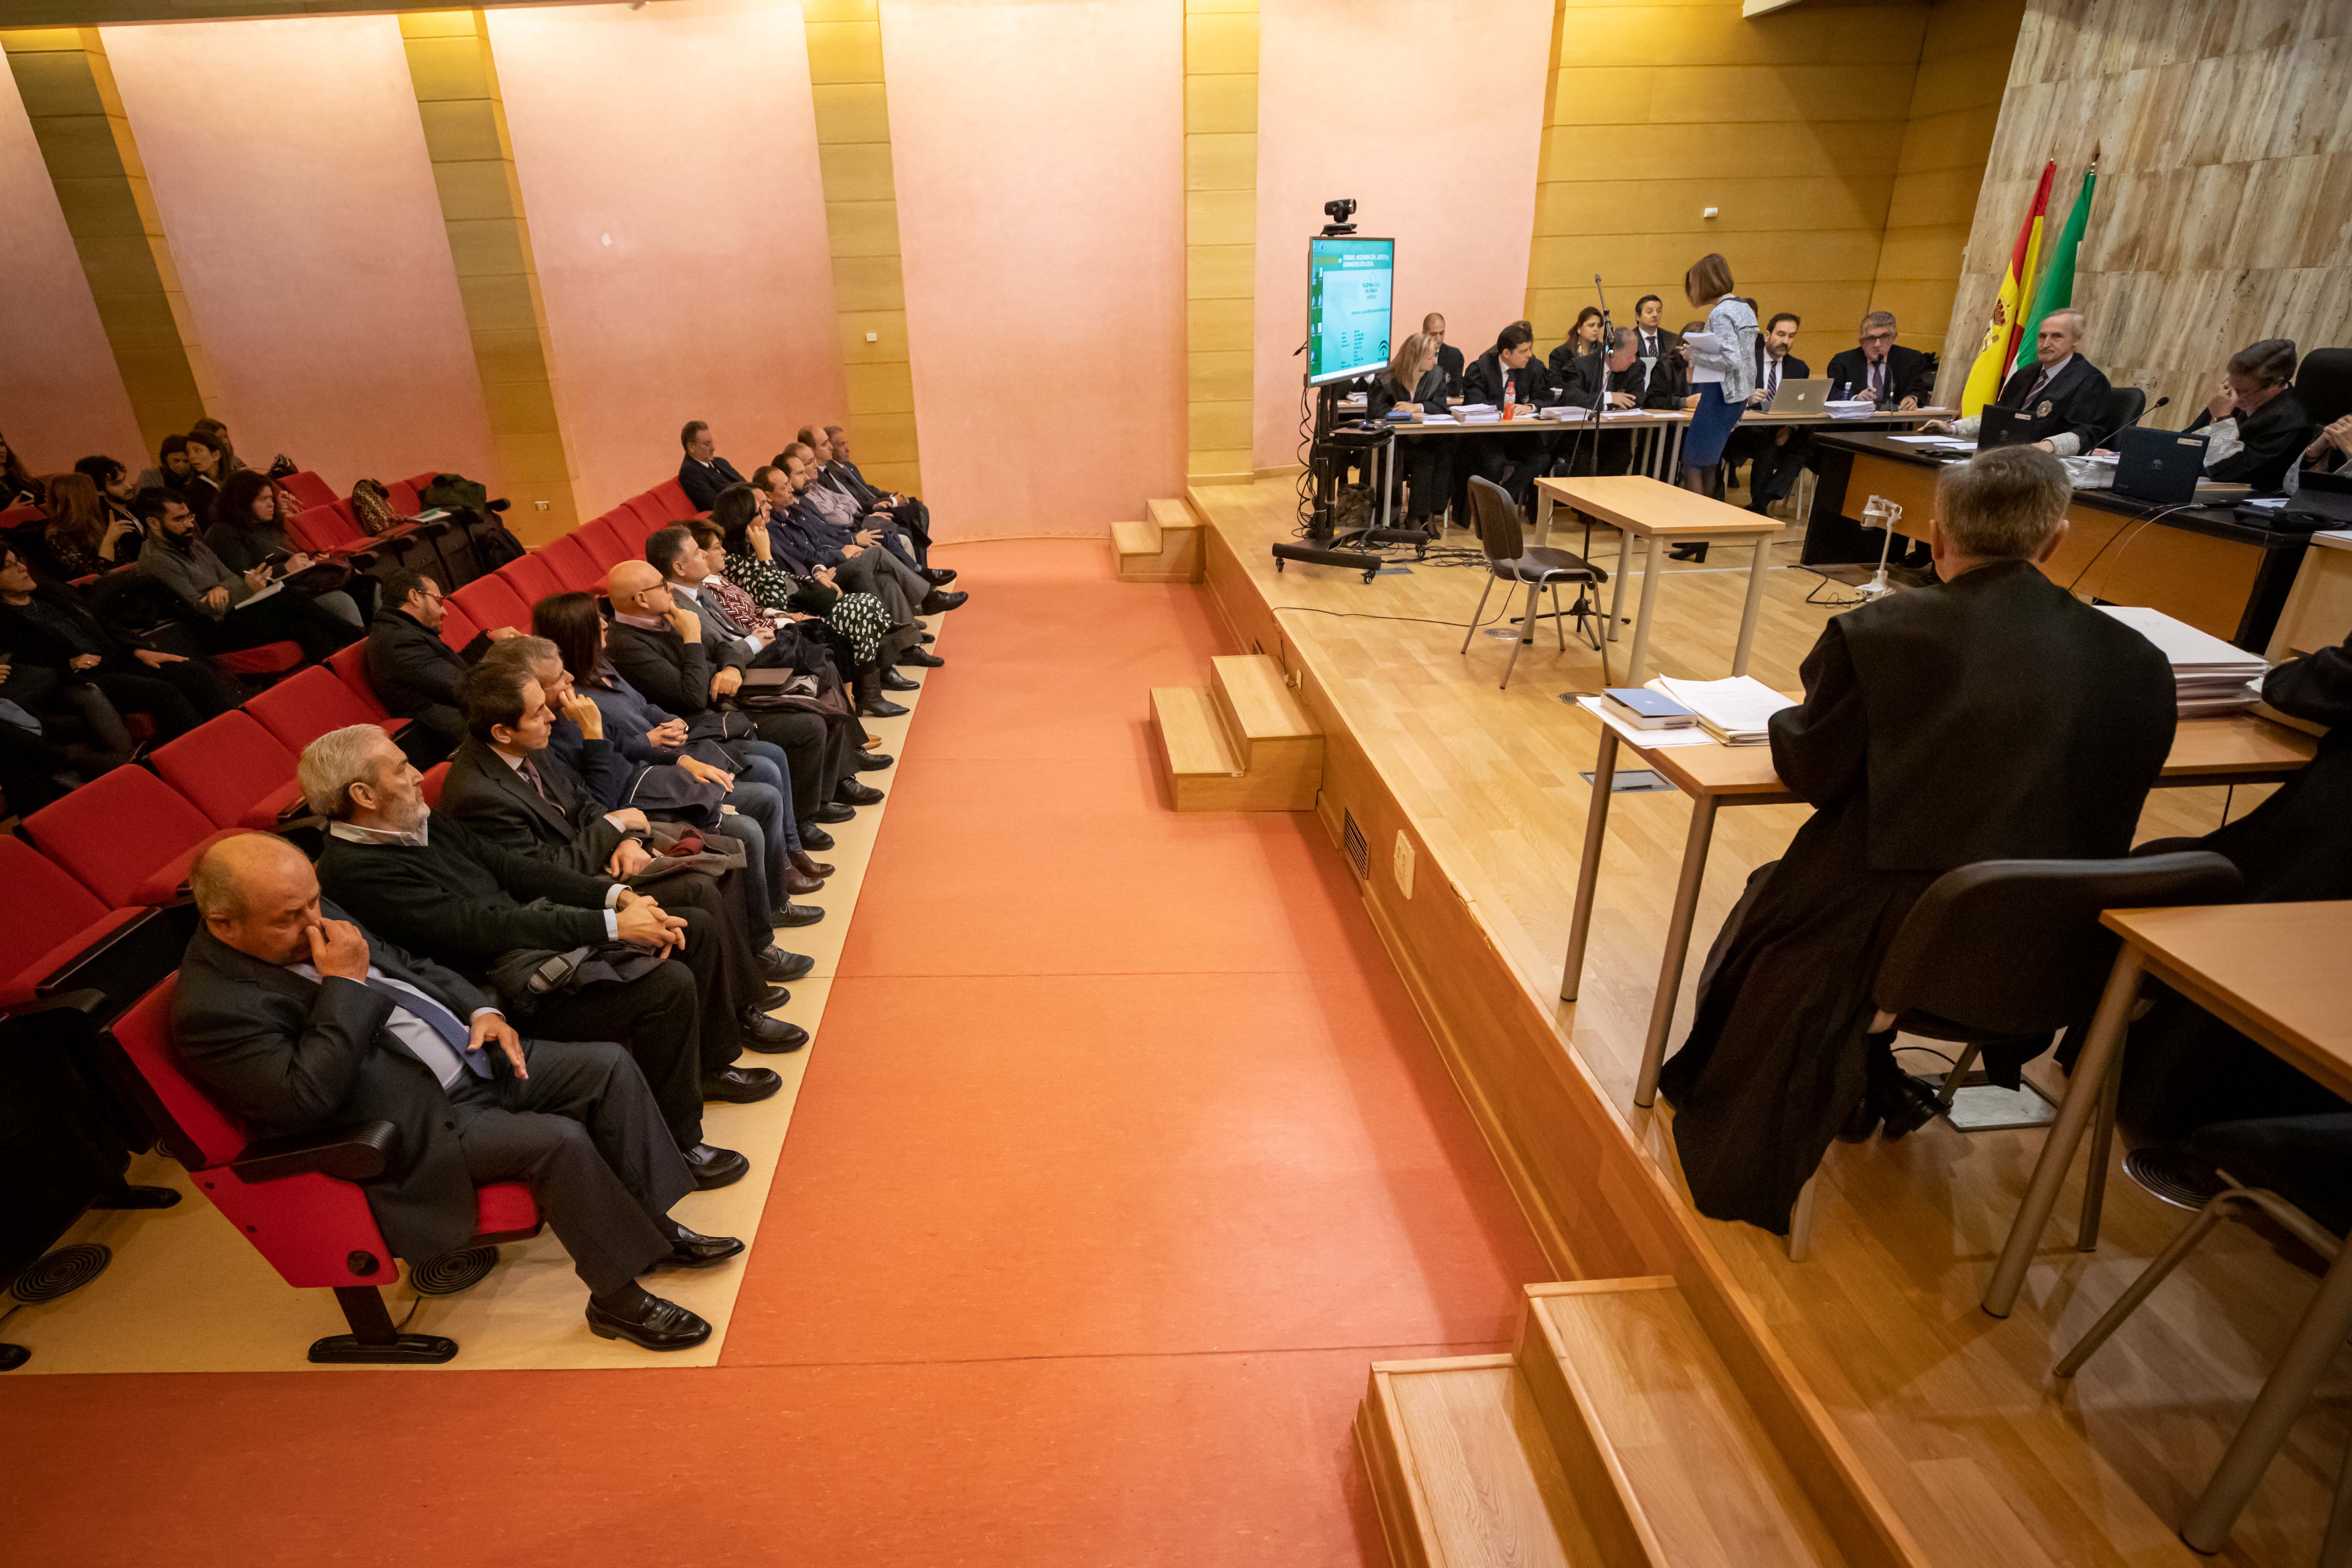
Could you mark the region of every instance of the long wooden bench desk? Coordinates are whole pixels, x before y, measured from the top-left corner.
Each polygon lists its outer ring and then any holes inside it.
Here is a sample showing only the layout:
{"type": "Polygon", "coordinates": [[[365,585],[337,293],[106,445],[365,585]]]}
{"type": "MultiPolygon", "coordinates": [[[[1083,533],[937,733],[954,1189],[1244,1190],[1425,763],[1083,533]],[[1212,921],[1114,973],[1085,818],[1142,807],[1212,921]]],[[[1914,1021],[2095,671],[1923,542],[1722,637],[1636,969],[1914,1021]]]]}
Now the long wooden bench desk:
{"type": "MultiPolygon", "coordinates": [[[[1562,1000],[1575,1001],[1580,986],[1619,745],[1630,747],[1648,768],[1692,797],[1693,805],[1635,1090],[1634,1104],[1650,1107],[1674,1015],[1717,811],[1720,806],[1792,803],[1799,798],[1777,777],[1769,745],[1644,745],[1641,731],[1622,729],[1603,716],[1560,992],[1562,1000]]],[[[2174,787],[2278,782],[2307,764],[2316,751],[2315,737],[2248,713],[2181,721],[2157,784],[2174,787]]]]}
{"type": "MultiPolygon", "coordinates": [[[[2294,583],[2310,536],[2237,521],[2229,504],[2243,487],[2207,488],[2208,504],[2168,509],[2103,490],[2077,490],[2069,509],[2069,535],[2042,570],[2053,580],[2107,603],[2148,605],[2254,653],[2266,648],[2294,583]]],[[[1919,540],[1927,537],[1937,473],[1946,460],[1879,432],[1820,433],[1814,437],[1822,472],[1811,503],[1801,560],[1807,566],[1876,561],[1883,542],[1857,521],[1866,498],[1876,494],[1904,508],[1895,531],[1919,540]]]]}

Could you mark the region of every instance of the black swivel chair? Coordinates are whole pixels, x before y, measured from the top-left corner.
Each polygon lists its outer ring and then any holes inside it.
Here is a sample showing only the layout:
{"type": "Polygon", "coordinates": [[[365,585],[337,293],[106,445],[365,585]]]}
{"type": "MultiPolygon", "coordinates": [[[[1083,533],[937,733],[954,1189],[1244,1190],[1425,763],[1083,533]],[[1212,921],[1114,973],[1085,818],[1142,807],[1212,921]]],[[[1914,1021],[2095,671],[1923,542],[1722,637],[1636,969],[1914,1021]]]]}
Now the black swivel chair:
{"type": "Polygon", "coordinates": [[[1499,484],[1475,475],[1468,479],[1470,508],[1488,568],[1486,581],[1460,651],[1466,653],[1496,581],[1528,586],[1524,622],[1499,684],[1506,689],[1519,652],[1533,637],[1538,595],[1546,589],[1551,592],[1555,627],[1562,652],[1566,647],[1556,588],[1564,582],[1578,584],[1579,592],[1571,615],[1579,621],[1580,632],[1601,656],[1604,687],[1610,684],[1609,658],[1595,592],[1608,574],[1573,552],[1546,546],[1526,546],[1520,511],[1499,484]]]}
{"type": "Polygon", "coordinates": [[[2302,358],[2294,384],[2298,400],[2319,425],[2325,426],[2352,411],[2352,348],[2335,347],[2314,350],[2302,358]]]}
{"type": "MultiPolygon", "coordinates": [[[[2243,879],[2231,861],[2208,850],[2109,860],[1992,860],[1960,867],[1939,877],[1912,906],[1874,978],[1872,1033],[1898,1032],[1959,1044],[1963,1048],[1937,1098],[1947,1108],[1968,1069],[1987,1046],[2002,1044],[2018,1063],[2038,1054],[2056,1031],[2092,1016],[2112,966],[2119,941],[2097,919],[2105,909],[2221,903],[2238,897],[2243,879]]],[[[2095,1245],[2114,1119],[2115,1084],[2109,1082],[2095,1131],[2079,1247],[2095,1245]]],[[[1809,1241],[1812,1183],[1801,1193],[1790,1233],[1790,1256],[1801,1260],[1809,1241]]]]}
{"type": "Polygon", "coordinates": [[[2109,445],[2119,431],[2138,422],[2145,413],[2147,400],[2145,391],[2137,387],[2111,387],[2100,423],[2103,433],[2094,444],[2095,447],[2109,445]]]}

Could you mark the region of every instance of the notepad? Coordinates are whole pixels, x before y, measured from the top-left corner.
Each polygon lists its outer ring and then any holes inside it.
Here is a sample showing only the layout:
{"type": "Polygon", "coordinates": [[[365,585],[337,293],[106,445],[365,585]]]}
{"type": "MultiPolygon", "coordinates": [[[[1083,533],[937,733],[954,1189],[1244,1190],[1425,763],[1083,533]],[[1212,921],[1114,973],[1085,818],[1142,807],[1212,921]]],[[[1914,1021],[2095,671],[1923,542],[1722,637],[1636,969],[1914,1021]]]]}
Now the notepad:
{"type": "Polygon", "coordinates": [[[2100,605],[2095,607],[2141,633],[2165,655],[2175,675],[2177,710],[2179,717],[2206,717],[2249,709],[2259,697],[2258,682],[2269,667],[2264,659],[2150,607],[2100,605]]]}
{"type": "Polygon", "coordinates": [[[1718,742],[1728,745],[1764,744],[1769,739],[1769,720],[1773,713],[1796,705],[1790,699],[1748,676],[1714,681],[1696,681],[1661,676],[1648,683],[1697,715],[1701,726],[1718,742]]]}

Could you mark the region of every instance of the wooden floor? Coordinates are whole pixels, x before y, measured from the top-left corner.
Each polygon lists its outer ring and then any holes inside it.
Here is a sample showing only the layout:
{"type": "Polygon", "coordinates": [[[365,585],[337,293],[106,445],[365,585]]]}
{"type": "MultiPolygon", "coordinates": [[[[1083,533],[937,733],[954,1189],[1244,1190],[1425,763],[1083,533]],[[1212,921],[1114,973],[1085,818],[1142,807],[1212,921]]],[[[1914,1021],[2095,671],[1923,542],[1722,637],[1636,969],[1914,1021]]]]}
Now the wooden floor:
{"type": "MultiPolygon", "coordinates": [[[[1940,1122],[1902,1142],[1832,1146],[1825,1169],[1811,1261],[1791,1265],[1778,1239],[1747,1226],[1706,1221],[1706,1234],[1919,1542],[1939,1563],[2184,1563],[2200,1561],[2173,1533],[2316,1284],[2308,1260],[2238,1226],[2223,1226],[2066,1388],[2048,1369],[2187,1216],[2113,1174],[2100,1251],[2075,1254],[2052,1230],[2012,1318],[1996,1322],[1975,1304],[2040,1147],[2039,1131],[1963,1134],[1940,1122]]],[[[1630,1102],[1690,806],[1678,792],[1620,795],[1612,815],[1580,1002],[1556,1002],[1598,724],[1560,695],[1601,685],[1598,657],[1571,638],[1563,655],[1546,628],[1498,691],[1508,643],[1482,635],[1458,652],[1484,574],[1432,561],[1366,585],[1358,574],[1293,563],[1277,576],[1265,545],[1293,533],[1295,492],[1287,478],[1192,494],[1276,616],[1288,660],[1306,660],[1526,991],[1552,1012],[1560,1037],[1601,1080],[1621,1117],[1679,1185],[1664,1119],[1630,1102]]],[[[2350,1381],[2337,1369],[2242,1520],[2227,1560],[2286,1567],[2313,1562],[2347,1436],[2350,1381]]],[[[1745,588],[1747,551],[1675,571],[1662,586],[1650,652],[1653,670],[1699,679],[1727,676],[1745,588]]],[[[1719,815],[1674,1044],[1679,1046],[1700,957],[1750,870],[1782,852],[1806,808],[1759,805],[1719,815]]],[[[1847,588],[1796,567],[1793,537],[1768,579],[1750,674],[1793,689],[1800,662],[1847,588]]],[[[2261,789],[2157,791],[2138,837],[2204,832],[2252,807],[2261,789]]],[[[1614,534],[1600,531],[1591,553],[1613,569],[1614,534]]]]}

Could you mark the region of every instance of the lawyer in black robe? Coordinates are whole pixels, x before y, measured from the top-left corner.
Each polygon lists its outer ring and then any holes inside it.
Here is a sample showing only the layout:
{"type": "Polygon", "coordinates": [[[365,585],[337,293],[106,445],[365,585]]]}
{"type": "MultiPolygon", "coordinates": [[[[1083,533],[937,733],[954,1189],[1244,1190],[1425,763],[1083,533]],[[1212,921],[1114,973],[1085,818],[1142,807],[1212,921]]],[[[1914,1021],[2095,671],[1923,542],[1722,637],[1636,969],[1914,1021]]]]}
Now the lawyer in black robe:
{"type": "MultiPolygon", "coordinates": [[[[1675,1141],[1699,1212],[1786,1233],[1794,1199],[1841,1127],[1893,1070],[1889,1036],[1870,1037],[1873,976],[1913,902],[1946,870],[1993,858],[2120,858],[2172,742],[2176,694],[2168,662],[2144,637],[2053,584],[2028,559],[1999,559],[1832,619],[1802,667],[1806,700],[1772,717],[1769,740],[1779,776],[1816,809],[1782,859],[1758,869],[1709,956],[1689,1037],[1661,1073],[1660,1088],[1675,1107],[1675,1141]]],[[[2044,453],[2003,448],[1967,465],[2048,466],[2051,526],[2063,514],[2063,471],[2044,453]]],[[[1938,566],[1958,565],[1947,544],[1938,566]]]]}

